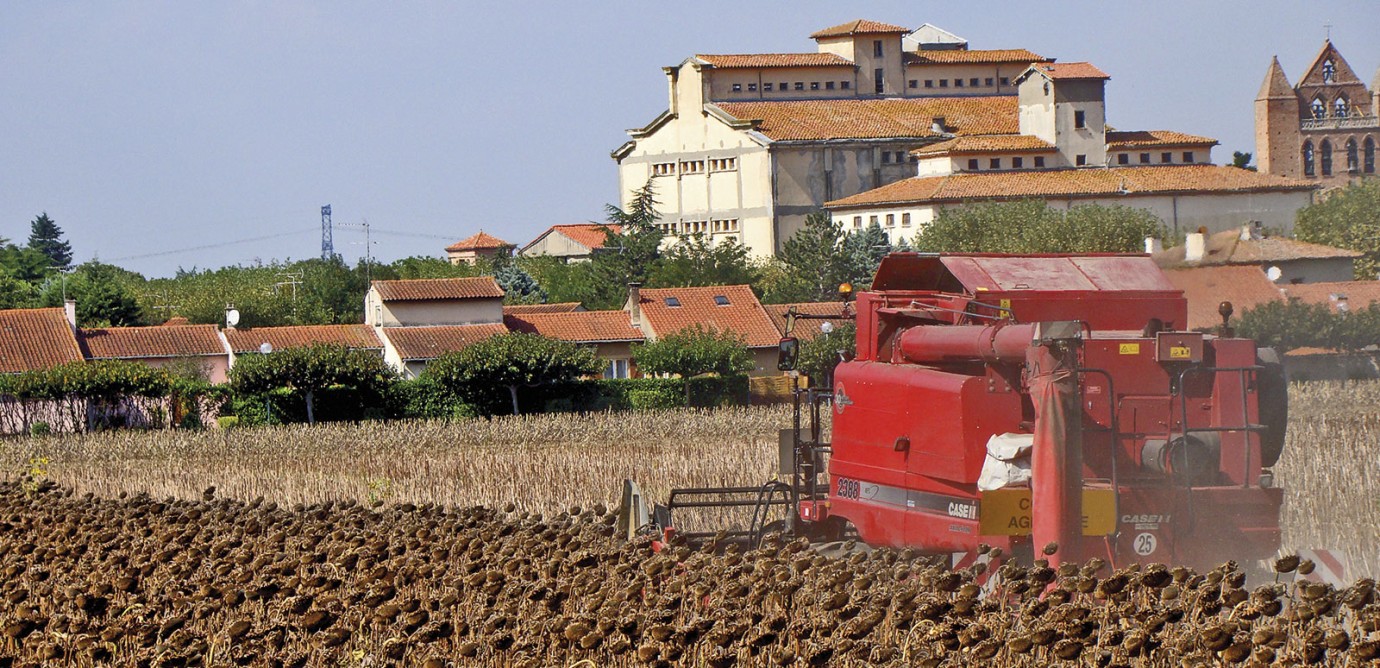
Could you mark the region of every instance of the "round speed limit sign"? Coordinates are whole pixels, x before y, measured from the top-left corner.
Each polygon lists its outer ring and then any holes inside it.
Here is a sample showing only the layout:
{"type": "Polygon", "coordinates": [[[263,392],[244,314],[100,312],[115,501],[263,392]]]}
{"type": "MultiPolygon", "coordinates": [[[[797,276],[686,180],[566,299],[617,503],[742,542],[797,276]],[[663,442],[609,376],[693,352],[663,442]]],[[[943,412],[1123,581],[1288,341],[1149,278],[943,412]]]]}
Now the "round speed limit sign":
{"type": "Polygon", "coordinates": [[[1158,546],[1158,541],[1156,535],[1149,533],[1140,533],[1135,538],[1133,542],[1133,548],[1136,553],[1141,556],[1148,556],[1154,553],[1158,546]]]}

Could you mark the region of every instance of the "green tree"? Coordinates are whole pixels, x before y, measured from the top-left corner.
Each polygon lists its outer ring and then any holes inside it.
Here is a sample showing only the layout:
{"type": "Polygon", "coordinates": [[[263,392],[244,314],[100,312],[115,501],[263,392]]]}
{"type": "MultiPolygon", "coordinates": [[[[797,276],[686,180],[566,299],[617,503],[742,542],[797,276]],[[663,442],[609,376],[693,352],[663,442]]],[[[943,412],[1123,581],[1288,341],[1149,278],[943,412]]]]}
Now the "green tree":
{"type": "Polygon", "coordinates": [[[1364,179],[1325,196],[1323,199],[1300,210],[1297,215],[1294,232],[1298,240],[1358,251],[1364,255],[1355,261],[1355,277],[1360,280],[1375,279],[1380,273],[1380,179],[1364,179]]]}
{"type": "Polygon", "coordinates": [[[701,286],[754,284],[758,277],[757,272],[750,261],[747,248],[735,239],[727,239],[715,243],[705,234],[694,234],[680,239],[665,252],[649,276],[648,285],[652,287],[696,287],[701,286]]]}
{"type": "Polygon", "coordinates": [[[1252,171],[1256,171],[1256,167],[1251,164],[1253,158],[1253,154],[1249,152],[1234,151],[1231,166],[1252,171]]]}
{"type": "Polygon", "coordinates": [[[532,276],[547,293],[547,301],[555,303],[568,302],[579,302],[591,309],[603,310],[621,308],[626,298],[625,286],[610,283],[594,262],[565,262],[560,258],[552,256],[517,257],[516,264],[532,276]]]}
{"type": "Polygon", "coordinates": [[[1141,250],[1146,236],[1164,237],[1167,232],[1162,222],[1149,211],[1125,207],[1091,204],[1075,206],[1066,212],[1048,208],[1044,201],[1031,199],[1011,202],[985,202],[941,210],[935,220],[916,235],[913,246],[918,250],[928,252],[1067,253],[1111,252],[1135,252],[1141,250]]]}
{"type": "Polygon", "coordinates": [[[309,424],[315,421],[314,402],[316,393],[326,388],[341,386],[359,392],[365,406],[377,405],[396,379],[396,375],[379,354],[371,351],[349,349],[343,346],[316,345],[308,347],[291,348],[267,354],[240,355],[230,373],[230,384],[235,391],[244,395],[262,395],[280,389],[286,389],[301,396],[305,403],[309,424]]]}
{"type": "Polygon", "coordinates": [[[627,284],[633,282],[646,283],[661,257],[662,232],[657,223],[659,216],[656,210],[654,179],[649,179],[642,187],[634,191],[630,204],[626,210],[612,204],[606,205],[607,224],[620,226],[622,232],[616,233],[609,227],[605,228],[606,239],[603,247],[594,254],[591,261],[593,275],[600,292],[596,301],[586,305],[592,308],[615,308],[622,304],[627,284]]]}
{"type": "Polygon", "coordinates": [[[28,243],[29,248],[41,253],[48,258],[50,265],[57,268],[64,269],[70,266],[72,259],[72,253],[70,244],[62,239],[63,231],[44,211],[31,224],[31,231],[28,243]]]}
{"type": "Polygon", "coordinates": [[[838,327],[826,334],[821,334],[807,341],[802,341],[797,358],[797,369],[814,381],[815,386],[824,387],[829,383],[835,366],[845,359],[852,359],[856,354],[856,325],[850,322],[838,327]]]}
{"type": "Polygon", "coordinates": [[[841,224],[834,222],[827,212],[818,212],[808,215],[804,225],[785,242],[779,255],[783,274],[773,293],[766,297],[773,302],[797,302],[826,300],[837,294],[837,289],[845,273],[841,270],[844,235],[841,224]]]}
{"type": "Polygon", "coordinates": [[[1281,354],[1295,348],[1315,346],[1329,348],[1335,347],[1336,319],[1328,305],[1307,303],[1295,298],[1284,301],[1271,301],[1246,310],[1240,316],[1239,324],[1235,328],[1238,335],[1255,340],[1259,346],[1276,348],[1281,354]]]}
{"type": "Polygon", "coordinates": [[[33,284],[10,276],[0,275],[0,309],[32,308],[39,305],[39,291],[33,284]]]}
{"type": "Polygon", "coordinates": [[[544,303],[549,296],[537,280],[514,261],[508,260],[498,265],[494,273],[494,278],[505,293],[505,303],[516,304],[527,304],[544,303]]]}
{"type": "Polygon", "coordinates": [[[147,316],[138,299],[136,286],[142,283],[144,277],[116,266],[91,261],[78,266],[67,278],[55,276],[46,281],[42,287],[41,302],[46,306],[52,307],[63,306],[63,294],[76,302],[76,313],[78,324],[83,327],[113,327],[136,326],[147,324],[147,316]]]}
{"type": "Polygon", "coordinates": [[[723,376],[742,374],[752,370],[755,366],[752,356],[740,336],[735,333],[715,330],[697,324],[660,338],[653,342],[634,346],[633,358],[640,372],[654,375],[667,374],[688,378],[702,374],[713,373],[723,376]]]}
{"type": "Polygon", "coordinates": [[[878,224],[874,223],[867,227],[850,232],[844,237],[840,247],[840,257],[837,266],[839,274],[836,278],[839,283],[847,282],[859,290],[868,288],[882,259],[893,251],[888,234],[878,224]]]}
{"type": "Polygon", "coordinates": [[[499,388],[507,389],[513,414],[521,413],[518,395],[519,388],[566,384],[598,372],[603,366],[592,348],[527,333],[512,333],[492,337],[456,352],[446,354],[429,363],[423,375],[455,395],[470,400],[475,406],[494,406],[493,391],[499,388]]]}
{"type": "Polygon", "coordinates": [[[41,252],[30,248],[17,246],[11,243],[2,243],[0,247],[0,274],[21,281],[32,283],[40,282],[47,276],[54,274],[57,270],[53,267],[49,258],[41,252]]]}

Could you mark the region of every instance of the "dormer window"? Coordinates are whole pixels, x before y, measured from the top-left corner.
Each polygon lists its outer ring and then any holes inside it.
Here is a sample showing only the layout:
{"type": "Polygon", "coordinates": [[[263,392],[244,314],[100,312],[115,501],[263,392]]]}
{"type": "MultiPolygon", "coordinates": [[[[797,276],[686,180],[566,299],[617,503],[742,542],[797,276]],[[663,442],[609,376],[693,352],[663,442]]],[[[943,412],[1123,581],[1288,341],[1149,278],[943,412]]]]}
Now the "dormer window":
{"type": "Polygon", "coordinates": [[[717,306],[726,306],[730,305],[730,301],[726,296],[722,295],[714,295],[714,301],[717,306]]]}
{"type": "Polygon", "coordinates": [[[1323,64],[1322,69],[1323,83],[1333,83],[1336,75],[1336,69],[1335,62],[1329,58],[1323,64]]]}
{"type": "Polygon", "coordinates": [[[664,302],[667,307],[673,308],[677,308],[681,306],[681,304],[678,298],[673,296],[663,298],[664,302]]]}

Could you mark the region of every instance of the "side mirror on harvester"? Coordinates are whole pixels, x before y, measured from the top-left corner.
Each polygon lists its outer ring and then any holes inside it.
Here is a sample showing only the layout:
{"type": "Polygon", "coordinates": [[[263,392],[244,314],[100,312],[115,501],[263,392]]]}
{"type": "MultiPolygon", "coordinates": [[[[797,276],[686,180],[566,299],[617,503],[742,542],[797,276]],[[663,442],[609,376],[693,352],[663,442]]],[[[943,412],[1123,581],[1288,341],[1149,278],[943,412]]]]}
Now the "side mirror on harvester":
{"type": "Polygon", "coordinates": [[[780,340],[778,351],[778,369],[782,371],[791,371],[795,369],[799,350],[799,340],[793,337],[788,337],[780,340]]]}

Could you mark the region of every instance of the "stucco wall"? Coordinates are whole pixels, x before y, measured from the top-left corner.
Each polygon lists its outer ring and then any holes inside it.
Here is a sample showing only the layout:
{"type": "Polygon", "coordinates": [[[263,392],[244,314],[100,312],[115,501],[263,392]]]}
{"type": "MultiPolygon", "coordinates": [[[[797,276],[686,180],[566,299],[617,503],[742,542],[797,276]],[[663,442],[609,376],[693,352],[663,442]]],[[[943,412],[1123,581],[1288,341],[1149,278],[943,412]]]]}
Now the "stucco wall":
{"type": "Polygon", "coordinates": [[[981,95],[1009,95],[1016,92],[1014,78],[1026,69],[1029,65],[1005,64],[916,64],[905,67],[906,88],[905,97],[981,95]],[[909,80],[916,80],[916,88],[909,88],[909,80]],[[1002,76],[1009,81],[1004,87],[1001,83],[1002,76]],[[974,78],[978,79],[978,86],[971,85],[974,78]],[[927,80],[933,84],[928,88],[924,85],[927,80]],[[957,80],[962,80],[963,86],[956,85],[957,80]],[[987,79],[992,79],[992,84],[987,86],[987,79]]]}
{"type": "Polygon", "coordinates": [[[527,256],[537,256],[546,255],[574,259],[589,259],[590,249],[574,241],[560,232],[551,232],[535,242],[520,254],[527,256]]]}
{"type": "Polygon", "coordinates": [[[376,325],[375,319],[380,312],[383,326],[453,325],[502,322],[502,299],[469,299],[418,301],[379,301],[375,298],[366,300],[366,317],[368,324],[376,325]]]}

